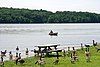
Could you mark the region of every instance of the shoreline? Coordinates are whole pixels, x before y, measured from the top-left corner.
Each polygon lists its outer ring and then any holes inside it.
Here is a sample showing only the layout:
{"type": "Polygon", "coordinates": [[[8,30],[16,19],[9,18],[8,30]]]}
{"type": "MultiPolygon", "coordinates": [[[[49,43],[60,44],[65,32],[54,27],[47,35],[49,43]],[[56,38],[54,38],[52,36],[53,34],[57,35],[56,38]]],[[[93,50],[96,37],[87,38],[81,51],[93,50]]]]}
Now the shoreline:
{"type": "MultiPolygon", "coordinates": [[[[63,56],[59,57],[59,61],[58,64],[54,64],[53,62],[57,59],[56,57],[52,57],[48,58],[48,57],[43,58],[43,59],[46,63],[44,65],[43,63],[43,67],[59,67],[57,66],[61,67],[65,67],[65,65],[68,67],[82,67],[80,66],[85,67],[99,67],[100,66],[99,62],[100,64],[100,59],[99,61],[100,57],[100,50],[98,53],[97,50],[94,46],[92,46],[88,48],[91,49],[89,51],[91,55],[90,56],[90,62],[87,62],[85,51],[85,47],[83,50],[80,49],[76,51],[77,57],[78,57],[78,61],[75,61],[75,63],[71,63],[71,59],[69,55],[68,57],[67,53],[66,56],[63,56]]],[[[3,62],[6,64],[3,66],[8,67],[41,67],[42,65],[37,64],[34,64],[41,58],[37,57],[33,56],[34,57],[30,57],[24,58],[25,63],[21,64],[19,62],[16,66],[15,61],[12,60],[11,62],[10,60],[8,61],[3,62]]],[[[62,55],[63,53],[64,52],[59,53],[62,55]]],[[[100,44],[97,45],[100,46],[100,44]]]]}
{"type": "MultiPolygon", "coordinates": [[[[68,51],[68,48],[69,46],[71,51],[73,46],[75,49],[75,50],[80,49],[81,49],[81,44],[80,46],[78,45],[79,46],[72,45],[68,45],[66,46],[58,46],[57,49],[61,49],[63,52],[63,50],[68,51]]],[[[25,55],[25,50],[24,53],[23,51],[21,56],[22,58],[23,59],[27,59],[25,58],[33,57],[35,55],[34,51],[29,50],[29,55],[25,55]]],[[[9,55],[8,52],[5,58],[4,56],[4,61],[11,61],[9,59],[9,55]]],[[[13,60],[15,56],[15,55],[14,53],[13,56],[13,60]]],[[[21,53],[20,51],[17,53],[21,53]]],[[[89,45],[92,46],[92,44],[89,45]]],[[[85,48],[85,46],[82,47],[85,48]]],[[[36,50],[37,50],[37,49],[36,48],[36,50]]],[[[15,53],[16,53],[16,52],[15,51],[15,53]]]]}

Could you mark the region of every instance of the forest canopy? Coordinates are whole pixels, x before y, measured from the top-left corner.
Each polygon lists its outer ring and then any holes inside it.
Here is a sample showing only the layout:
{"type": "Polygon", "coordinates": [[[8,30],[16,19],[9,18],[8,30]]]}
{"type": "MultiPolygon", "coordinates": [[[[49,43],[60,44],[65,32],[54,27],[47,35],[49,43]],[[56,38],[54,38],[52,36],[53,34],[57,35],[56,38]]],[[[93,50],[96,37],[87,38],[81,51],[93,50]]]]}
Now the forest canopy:
{"type": "Polygon", "coordinates": [[[50,11],[44,10],[40,9],[42,10],[37,10],[23,9],[25,8],[21,9],[17,8],[12,8],[0,7],[0,23],[13,23],[11,24],[15,23],[13,24],[18,23],[88,23],[86,22],[91,23],[96,23],[100,22],[100,14],[86,12],[82,12],[70,11],[57,11],[54,13],[50,11]]]}

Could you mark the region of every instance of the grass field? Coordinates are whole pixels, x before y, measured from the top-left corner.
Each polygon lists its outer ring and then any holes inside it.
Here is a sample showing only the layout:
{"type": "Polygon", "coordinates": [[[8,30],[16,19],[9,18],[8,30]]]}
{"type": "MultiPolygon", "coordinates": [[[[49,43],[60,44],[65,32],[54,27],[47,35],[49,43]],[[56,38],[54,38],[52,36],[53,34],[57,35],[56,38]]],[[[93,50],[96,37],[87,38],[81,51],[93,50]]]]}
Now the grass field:
{"type": "Polygon", "coordinates": [[[97,53],[95,47],[90,47],[90,51],[91,55],[90,59],[91,61],[90,62],[86,62],[85,52],[85,48],[84,50],[78,49],[77,52],[79,60],[77,61],[73,64],[71,63],[70,59],[71,58],[67,56],[65,57],[60,57],[59,59],[59,63],[55,65],[54,63],[53,65],[53,63],[56,58],[57,57],[53,57],[49,58],[47,57],[45,58],[46,64],[45,64],[41,66],[37,64],[34,63],[38,60],[38,57],[33,57],[27,58],[25,59],[25,63],[24,64],[20,64],[16,65],[15,62],[16,61],[6,61],[4,67],[100,67],[100,51],[98,52],[97,53]]]}

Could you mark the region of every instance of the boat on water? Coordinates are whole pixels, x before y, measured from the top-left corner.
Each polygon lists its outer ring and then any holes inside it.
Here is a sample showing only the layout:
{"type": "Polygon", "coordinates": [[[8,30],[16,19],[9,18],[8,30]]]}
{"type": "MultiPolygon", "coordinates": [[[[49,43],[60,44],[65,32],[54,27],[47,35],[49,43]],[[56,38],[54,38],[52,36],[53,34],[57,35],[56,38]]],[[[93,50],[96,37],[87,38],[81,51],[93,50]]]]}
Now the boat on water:
{"type": "Polygon", "coordinates": [[[52,29],[49,34],[51,36],[57,36],[58,34],[58,32],[54,33],[53,33],[52,29]]]}

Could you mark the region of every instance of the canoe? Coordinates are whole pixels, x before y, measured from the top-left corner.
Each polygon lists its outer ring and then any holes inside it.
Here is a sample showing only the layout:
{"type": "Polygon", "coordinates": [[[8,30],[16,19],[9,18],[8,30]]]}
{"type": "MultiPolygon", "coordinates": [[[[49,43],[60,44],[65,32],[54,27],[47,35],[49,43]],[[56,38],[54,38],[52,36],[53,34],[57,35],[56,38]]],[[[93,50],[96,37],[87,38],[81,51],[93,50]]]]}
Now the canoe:
{"type": "Polygon", "coordinates": [[[49,33],[50,36],[57,36],[59,34],[57,33],[49,33]]]}

